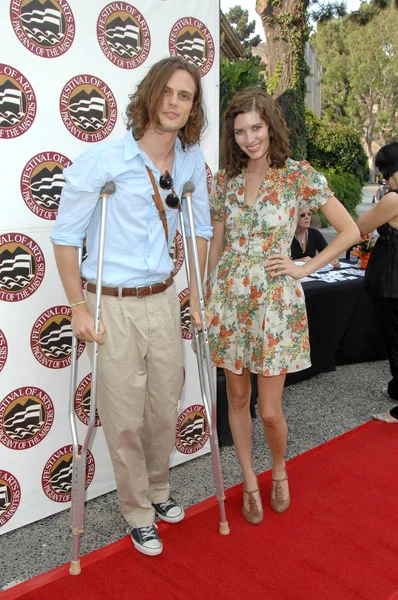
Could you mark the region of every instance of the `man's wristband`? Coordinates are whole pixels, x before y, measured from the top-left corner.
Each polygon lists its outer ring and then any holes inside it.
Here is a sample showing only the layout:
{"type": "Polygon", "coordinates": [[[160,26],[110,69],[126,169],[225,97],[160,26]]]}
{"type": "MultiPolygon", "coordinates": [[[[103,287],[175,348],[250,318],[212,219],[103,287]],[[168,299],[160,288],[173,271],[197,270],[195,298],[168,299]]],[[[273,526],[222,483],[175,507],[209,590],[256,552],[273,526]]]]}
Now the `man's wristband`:
{"type": "Polygon", "coordinates": [[[70,306],[71,308],[79,305],[87,303],[86,302],[86,300],[84,300],[74,303],[70,304],[70,306]]]}

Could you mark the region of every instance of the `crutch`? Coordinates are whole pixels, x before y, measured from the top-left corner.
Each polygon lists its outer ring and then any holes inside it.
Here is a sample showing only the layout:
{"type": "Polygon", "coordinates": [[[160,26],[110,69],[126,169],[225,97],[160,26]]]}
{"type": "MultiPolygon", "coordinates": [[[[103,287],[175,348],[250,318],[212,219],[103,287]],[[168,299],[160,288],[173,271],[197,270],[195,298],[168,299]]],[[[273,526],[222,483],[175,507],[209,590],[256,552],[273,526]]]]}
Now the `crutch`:
{"type": "MultiPolygon", "coordinates": [[[[191,245],[195,276],[198,292],[202,330],[200,335],[195,325],[193,339],[196,355],[201,393],[207,417],[213,466],[213,471],[220,514],[220,523],[219,532],[223,535],[228,535],[230,531],[225,509],[225,496],[220,457],[216,420],[216,394],[213,369],[211,361],[206,321],[206,317],[198,255],[194,219],[192,205],[192,195],[195,189],[194,184],[189,181],[183,186],[182,198],[186,203],[189,226],[191,234],[191,245]],[[207,381],[207,386],[203,362],[203,352],[205,357],[207,381]]],[[[187,242],[181,203],[179,209],[179,218],[185,256],[185,263],[188,285],[190,289],[190,270],[188,261],[187,242]]]]}
{"type": "MultiPolygon", "coordinates": [[[[82,447],[79,450],[79,441],[75,418],[74,399],[77,381],[77,357],[78,339],[73,336],[71,358],[71,374],[69,416],[73,442],[72,486],[71,491],[71,519],[70,523],[73,536],[73,551],[69,571],[70,575],[77,575],[81,573],[80,560],[80,536],[84,531],[85,491],[85,480],[87,451],[95,422],[98,372],[98,360],[99,350],[98,343],[94,341],[93,350],[92,373],[89,423],[82,447]]],[[[114,182],[108,182],[102,187],[98,199],[102,200],[97,272],[96,299],[95,330],[98,335],[100,328],[102,281],[105,231],[107,203],[108,197],[116,191],[114,182]]],[[[79,269],[81,267],[82,257],[82,247],[78,252],[79,269]]]]}

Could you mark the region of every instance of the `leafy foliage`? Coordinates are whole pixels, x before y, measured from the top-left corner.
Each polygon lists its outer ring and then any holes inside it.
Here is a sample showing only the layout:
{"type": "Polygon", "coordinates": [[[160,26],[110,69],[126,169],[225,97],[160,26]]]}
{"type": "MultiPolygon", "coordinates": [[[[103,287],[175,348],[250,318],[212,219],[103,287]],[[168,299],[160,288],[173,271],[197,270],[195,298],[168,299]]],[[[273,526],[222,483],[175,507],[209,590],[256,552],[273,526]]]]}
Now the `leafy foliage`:
{"type": "Polygon", "coordinates": [[[254,56],[243,60],[232,62],[222,56],[220,68],[220,114],[223,115],[228,104],[232,97],[238,92],[248,87],[253,86],[260,87],[265,90],[265,85],[264,78],[261,72],[262,67],[256,63],[254,56]]]}
{"type": "Polygon", "coordinates": [[[252,54],[250,48],[256,46],[260,43],[261,39],[259,35],[252,37],[250,36],[254,33],[256,24],[254,20],[250,22],[248,20],[248,10],[244,10],[241,6],[237,5],[229,10],[225,15],[226,18],[233,28],[244,49],[244,55],[249,58],[252,54]]]}
{"type": "Polygon", "coordinates": [[[292,158],[296,160],[302,160],[307,158],[307,130],[305,118],[305,109],[303,97],[295,88],[290,88],[281,94],[276,100],[282,110],[288,128],[289,142],[292,154],[292,158]]]}
{"type": "Polygon", "coordinates": [[[334,17],[341,17],[347,15],[347,10],[345,2],[340,2],[336,1],[332,2],[322,2],[319,0],[313,0],[312,4],[316,7],[311,13],[311,18],[319,23],[332,19],[334,17]]]}
{"type": "MultiPolygon", "coordinates": [[[[358,216],[355,209],[360,204],[362,197],[362,185],[355,176],[350,173],[345,173],[343,172],[337,173],[331,170],[320,168],[317,169],[324,174],[328,182],[330,188],[336,197],[345,207],[353,218],[356,220],[358,216]]],[[[321,222],[321,226],[326,227],[330,225],[320,210],[319,214],[321,222]]]]}
{"type": "Polygon", "coordinates": [[[330,123],[319,119],[307,109],[306,120],[308,134],[307,143],[307,159],[314,167],[326,169],[337,174],[348,174],[352,175],[360,187],[368,180],[369,169],[368,168],[368,160],[361,141],[359,134],[349,127],[338,123],[330,123]]]}
{"type": "Polygon", "coordinates": [[[362,3],[359,10],[341,19],[334,19],[319,24],[317,33],[311,39],[323,70],[322,91],[322,108],[325,119],[351,125],[366,141],[368,155],[373,166],[375,150],[373,142],[383,145],[398,135],[398,43],[396,34],[398,27],[398,12],[389,0],[381,0],[381,4],[386,5],[383,10],[374,0],[369,3],[362,3]]]}

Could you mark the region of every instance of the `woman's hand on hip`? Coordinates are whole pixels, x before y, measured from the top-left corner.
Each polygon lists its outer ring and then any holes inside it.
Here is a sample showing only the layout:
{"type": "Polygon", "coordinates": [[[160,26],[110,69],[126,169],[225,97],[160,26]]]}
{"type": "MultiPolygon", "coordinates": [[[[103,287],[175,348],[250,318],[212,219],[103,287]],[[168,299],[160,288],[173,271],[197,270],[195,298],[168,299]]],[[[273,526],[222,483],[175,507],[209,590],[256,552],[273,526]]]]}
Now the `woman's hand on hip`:
{"type": "Polygon", "coordinates": [[[268,259],[265,263],[266,270],[270,275],[270,277],[276,277],[282,275],[288,275],[296,279],[300,279],[308,275],[307,274],[303,266],[298,266],[287,256],[279,254],[281,255],[274,255],[268,258],[268,259]]]}

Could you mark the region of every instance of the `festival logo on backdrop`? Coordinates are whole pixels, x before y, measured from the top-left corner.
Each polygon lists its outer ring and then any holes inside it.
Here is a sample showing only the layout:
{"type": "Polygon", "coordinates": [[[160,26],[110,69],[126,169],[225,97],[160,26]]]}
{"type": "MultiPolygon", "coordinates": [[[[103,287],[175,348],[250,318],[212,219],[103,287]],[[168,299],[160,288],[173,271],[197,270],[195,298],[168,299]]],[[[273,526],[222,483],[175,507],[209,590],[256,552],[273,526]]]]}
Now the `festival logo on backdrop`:
{"type": "Polygon", "coordinates": [[[170,248],[169,254],[172,259],[174,264],[174,268],[171,275],[175,276],[179,271],[184,261],[184,252],[182,236],[179,231],[176,231],[176,234],[170,248]]]}
{"type": "Polygon", "coordinates": [[[12,473],[0,469],[0,527],[4,526],[11,518],[15,513],[20,503],[21,497],[21,489],[19,483],[12,473]]]}
{"type": "Polygon", "coordinates": [[[2,330],[0,330],[0,373],[4,367],[7,360],[8,354],[8,346],[6,338],[2,330]]]}
{"type": "Polygon", "coordinates": [[[68,131],[78,139],[87,142],[97,142],[103,140],[112,132],[117,120],[117,105],[113,93],[107,84],[95,76],[84,74],[77,75],[68,81],[63,88],[60,98],[60,109],[61,117],[68,131]]]}
{"type": "Polygon", "coordinates": [[[207,163],[205,164],[206,172],[207,186],[208,192],[210,195],[212,185],[212,181],[213,177],[211,170],[207,164],[207,163]]]}
{"type": "Polygon", "coordinates": [[[142,14],[133,6],[125,2],[111,2],[100,13],[97,23],[97,36],[100,47],[105,56],[114,64],[120,68],[129,69],[134,69],[141,66],[148,57],[151,46],[151,39],[149,29],[146,21],[142,14]]]}
{"type": "MultiPolygon", "coordinates": [[[[90,424],[89,423],[90,412],[91,392],[91,373],[82,380],[77,388],[74,399],[74,405],[76,414],[80,421],[86,425],[90,424]]],[[[101,422],[96,408],[96,413],[94,427],[101,427],[101,422]]]]}
{"type": "Polygon", "coordinates": [[[75,33],[75,23],[72,11],[66,0],[12,0],[10,4],[10,18],[15,33],[20,42],[31,52],[39,57],[52,58],[60,56],[66,52],[72,45],[75,33]]]}
{"type": "Polygon", "coordinates": [[[210,70],[214,62],[215,54],[215,46],[213,38],[209,30],[202,22],[195,18],[191,17],[185,17],[178,20],[172,27],[169,37],[169,51],[171,56],[180,56],[192,63],[199,69],[201,77],[205,76],[210,70]]]}
{"type": "Polygon", "coordinates": [[[24,75],[14,68],[6,64],[0,63],[0,138],[9,139],[15,138],[25,133],[32,125],[36,115],[37,106],[35,94],[31,85],[24,75]]]}
{"type": "MultiPolygon", "coordinates": [[[[59,449],[51,456],[45,465],[42,475],[42,488],[47,497],[56,502],[63,503],[71,500],[72,478],[73,446],[71,445],[59,449]]],[[[95,462],[92,454],[88,449],[87,453],[85,489],[87,489],[93,479],[95,471],[95,462]]]]}
{"type": "MultiPolygon", "coordinates": [[[[71,321],[72,314],[69,306],[60,305],[49,308],[40,315],[33,326],[30,339],[31,349],[34,356],[39,363],[46,367],[53,369],[58,369],[70,366],[71,362],[72,342],[73,338],[72,334],[71,321]]],[[[85,343],[79,340],[77,347],[77,357],[80,357],[85,347],[85,343]]]]}
{"type": "Polygon", "coordinates": [[[63,169],[71,165],[72,161],[60,153],[50,152],[43,152],[32,157],[24,167],[21,177],[21,191],[23,199],[28,208],[36,215],[41,218],[47,220],[55,220],[59,205],[60,197],[65,181],[63,175],[63,169]]]}
{"type": "Polygon", "coordinates": [[[0,443],[9,448],[15,450],[23,450],[32,448],[42,441],[46,436],[50,430],[54,420],[54,409],[52,401],[48,394],[39,388],[31,387],[23,387],[12,391],[0,403],[0,443]]]}
{"type": "Polygon", "coordinates": [[[179,293],[180,305],[181,317],[182,335],[183,339],[188,340],[192,340],[192,328],[190,316],[190,303],[189,290],[190,289],[186,288],[179,293]]]}
{"type": "Polygon", "coordinates": [[[176,427],[176,440],[175,445],[178,451],[184,454],[194,454],[203,448],[209,437],[209,433],[207,421],[203,405],[193,405],[184,410],[180,415],[176,427]]]}
{"type": "Polygon", "coordinates": [[[43,252],[35,241],[24,234],[16,233],[8,233],[0,236],[0,300],[11,302],[23,300],[32,295],[39,287],[43,281],[45,270],[45,262],[43,252]]]}

